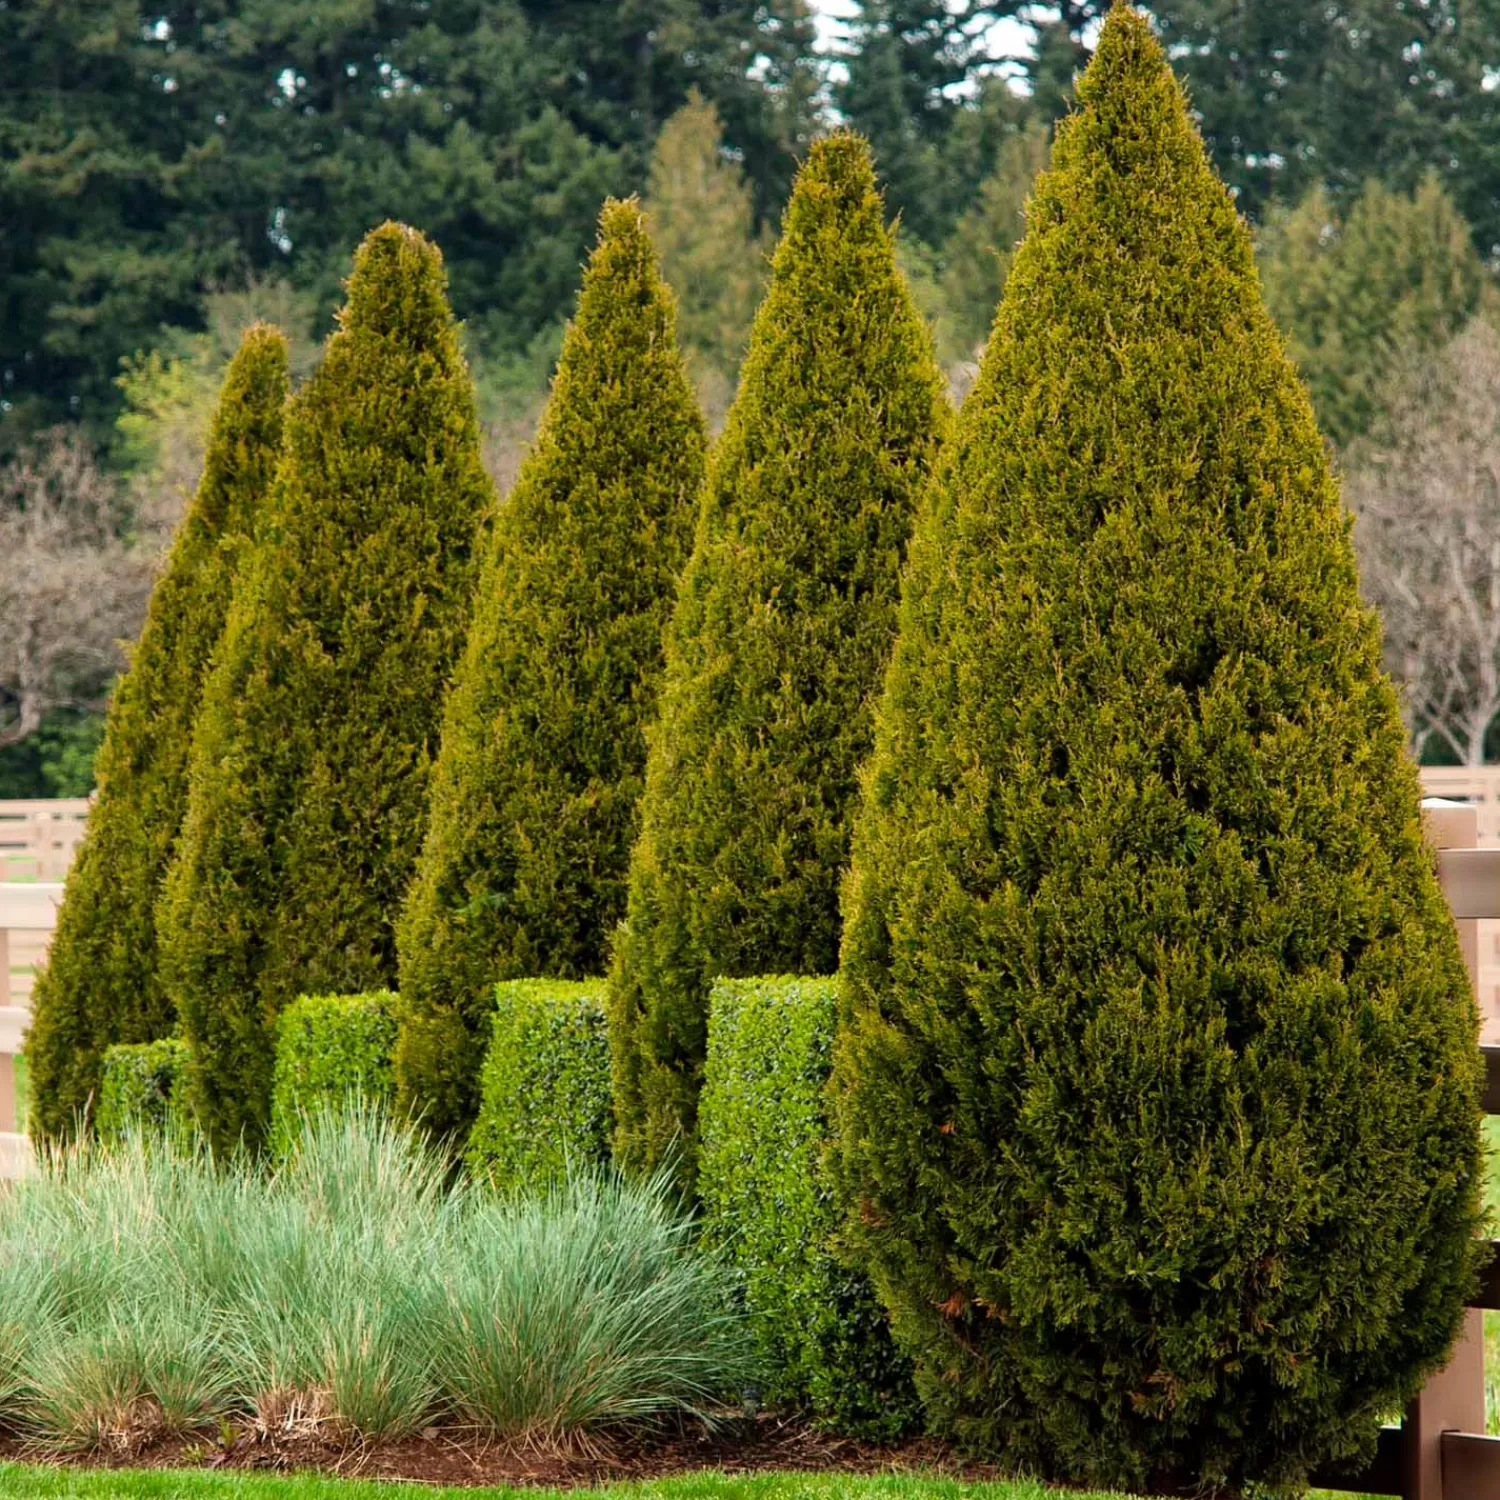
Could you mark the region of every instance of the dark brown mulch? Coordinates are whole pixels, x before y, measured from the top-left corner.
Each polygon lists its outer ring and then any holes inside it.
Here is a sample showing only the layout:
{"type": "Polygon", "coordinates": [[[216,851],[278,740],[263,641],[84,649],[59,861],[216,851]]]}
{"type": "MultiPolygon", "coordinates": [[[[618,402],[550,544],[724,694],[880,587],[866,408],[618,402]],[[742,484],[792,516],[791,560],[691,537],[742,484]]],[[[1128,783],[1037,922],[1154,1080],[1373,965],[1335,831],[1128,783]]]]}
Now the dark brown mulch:
{"type": "Polygon", "coordinates": [[[670,1432],[600,1443],[592,1451],[538,1445],[510,1446],[480,1440],[458,1429],[428,1429],[420,1438],[380,1444],[333,1441],[315,1431],[292,1436],[265,1436],[245,1430],[227,1435],[227,1441],[208,1439],[157,1443],[126,1455],[90,1454],[85,1458],[57,1460],[17,1441],[0,1441],[0,1459],[36,1461],[39,1457],[94,1467],[221,1468],[239,1470],[319,1470],[346,1477],[402,1479],[450,1486],[515,1485],[572,1488],[622,1480],[645,1480],[712,1468],[728,1472],[845,1472],[853,1475],[924,1470],[973,1481],[1000,1477],[996,1470],[960,1462],[946,1447],[926,1438],[890,1446],[836,1437],[804,1423],[766,1415],[718,1425],[715,1431],[691,1424],[670,1432]]]}

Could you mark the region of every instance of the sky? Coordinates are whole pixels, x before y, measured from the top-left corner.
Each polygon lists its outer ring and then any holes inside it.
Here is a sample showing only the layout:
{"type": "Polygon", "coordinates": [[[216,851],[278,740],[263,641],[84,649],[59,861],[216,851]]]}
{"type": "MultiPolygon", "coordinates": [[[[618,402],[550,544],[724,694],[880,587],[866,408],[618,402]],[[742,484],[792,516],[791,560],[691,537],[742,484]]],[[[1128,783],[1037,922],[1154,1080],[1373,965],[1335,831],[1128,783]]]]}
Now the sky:
{"type": "MultiPolygon", "coordinates": [[[[854,0],[808,0],[819,32],[819,50],[837,50],[843,34],[840,22],[858,12],[854,0]]],[[[993,50],[998,53],[1014,53],[1025,47],[1028,29],[1021,23],[1008,20],[997,23],[991,38],[993,50]]]]}

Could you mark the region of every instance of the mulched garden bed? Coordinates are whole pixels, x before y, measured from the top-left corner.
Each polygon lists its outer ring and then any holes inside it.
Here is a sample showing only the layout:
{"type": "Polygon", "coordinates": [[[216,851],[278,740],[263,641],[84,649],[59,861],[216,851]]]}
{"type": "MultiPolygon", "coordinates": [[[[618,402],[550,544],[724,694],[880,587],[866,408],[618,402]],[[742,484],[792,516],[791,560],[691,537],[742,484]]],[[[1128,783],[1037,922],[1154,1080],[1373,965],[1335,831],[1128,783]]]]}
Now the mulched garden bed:
{"type": "Polygon", "coordinates": [[[697,1424],[631,1441],[595,1439],[590,1448],[561,1449],[543,1445],[514,1446],[479,1440],[459,1429],[431,1428],[418,1438],[379,1444],[337,1441],[314,1430],[288,1435],[233,1431],[224,1439],[170,1440],[119,1454],[101,1452],[66,1458],[14,1440],[0,1440],[0,1460],[51,1461],[101,1467],[320,1471],[352,1478],[413,1480],[442,1485],[591,1486],[613,1481],[654,1479],[709,1468],[733,1473],[839,1471],[856,1474],[914,1471],[935,1472],[970,1481],[1004,1477],[998,1469],[962,1462],[944,1445],[925,1438],[898,1444],[865,1443],[828,1434],[802,1421],[766,1416],[721,1423],[712,1432],[697,1424]]]}

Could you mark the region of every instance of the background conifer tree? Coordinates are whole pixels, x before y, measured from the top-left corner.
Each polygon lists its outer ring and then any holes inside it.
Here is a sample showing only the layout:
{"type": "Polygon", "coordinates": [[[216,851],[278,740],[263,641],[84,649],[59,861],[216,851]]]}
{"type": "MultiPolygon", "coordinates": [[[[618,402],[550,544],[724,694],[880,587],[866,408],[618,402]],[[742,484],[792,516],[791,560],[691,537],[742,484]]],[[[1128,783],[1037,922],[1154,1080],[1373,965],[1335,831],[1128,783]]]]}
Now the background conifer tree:
{"type": "Polygon", "coordinates": [[[704,428],[674,335],[674,311],[639,209],[632,201],[607,203],[538,440],[499,516],[479,589],[467,647],[450,696],[433,786],[425,847],[399,929],[401,1020],[397,1068],[401,1098],[431,1128],[445,1133],[471,1122],[496,981],[538,976],[577,979],[604,973],[608,936],[621,917],[645,758],[645,729],[654,711],[663,630],[691,537],[703,468],[704,428]]]}
{"type": "Polygon", "coordinates": [[[949,413],[926,331],[897,270],[867,147],[859,137],[841,133],[816,144],[799,174],[734,404],[709,466],[702,514],[668,634],[660,717],[650,736],[641,835],[632,856],[627,914],[613,963],[608,1001],[619,1158],[634,1167],[660,1160],[681,1134],[689,1155],[706,1038],[706,998],[715,976],[832,972],[838,952],[837,876],[845,861],[856,768],[870,746],[870,700],[893,635],[898,572],[918,490],[931,467],[949,413]]]}
{"type": "Polygon", "coordinates": [[[652,238],[659,252],[662,270],[676,297],[678,335],[704,403],[717,422],[727,409],[764,279],[764,243],[756,231],[752,190],[737,162],[726,157],[717,109],[694,90],[687,103],[665,123],[652,152],[646,198],[652,238]]]}
{"type": "Polygon", "coordinates": [[[414,230],[389,223],[370,234],[357,253],[344,310],[320,367],[287,409],[285,453],[273,487],[267,521],[236,592],[219,657],[209,678],[192,748],[188,811],[159,916],[165,973],[192,1049],[189,1078],[195,1111],[216,1147],[260,1143],[267,1123],[276,1015],[300,993],[357,993],[392,987],[396,977],[394,925],[420,845],[429,767],[438,737],[442,695],[468,626],[475,532],[493,502],[481,464],[472,387],[448,305],[440,253],[414,230]]]}
{"type": "Polygon", "coordinates": [[[1026,204],[1036,177],[1046,163],[1051,131],[1041,121],[1032,121],[1008,136],[1001,146],[994,170],[982,181],[976,199],[960,219],[945,247],[941,288],[947,311],[952,357],[973,359],[987,337],[1015,248],[1024,233],[1026,204]]]}
{"type": "Polygon", "coordinates": [[[202,475],[155,588],[130,668],[116,684],[96,765],[97,789],[82,847],[69,876],[46,968],[37,976],[27,1051],[30,1093],[29,1129],[43,1140],[64,1138],[98,1091],[102,1053],[113,1043],[146,1043],[170,1034],[176,1013],[159,975],[154,910],[186,804],[188,754],[206,672],[222,633],[240,557],[269,490],[280,450],[287,385],[287,344],[278,330],[258,324],[248,329],[227,371],[212,421],[202,475]]]}
{"type": "Polygon", "coordinates": [[[1310,388],[1321,429],[1341,447],[1368,431],[1379,416],[1392,371],[1401,364],[1436,355],[1474,314],[1500,311],[1495,279],[1474,248],[1472,232],[1436,174],[1429,174],[1411,194],[1398,193],[1373,180],[1343,215],[1323,188],[1315,188],[1295,208],[1275,214],[1261,236],[1260,268],[1269,308],[1288,338],[1291,353],[1310,388]]]}
{"type": "Polygon", "coordinates": [[[836,1091],[847,1233],[874,1277],[937,1428],[1055,1475],[1107,1485],[1300,1483],[1311,1466],[1370,1452],[1378,1425],[1445,1356],[1473,1269],[1479,1175],[1475,1005],[1419,822],[1419,793],[1372,614],[1360,605],[1349,528],[1305,394],[1260,298],[1247,231],[1209,166],[1176,83],[1145,21],[1118,4],[1036,193],[979,379],[963,413],[952,462],[918,520],[847,889],[836,1091]]]}

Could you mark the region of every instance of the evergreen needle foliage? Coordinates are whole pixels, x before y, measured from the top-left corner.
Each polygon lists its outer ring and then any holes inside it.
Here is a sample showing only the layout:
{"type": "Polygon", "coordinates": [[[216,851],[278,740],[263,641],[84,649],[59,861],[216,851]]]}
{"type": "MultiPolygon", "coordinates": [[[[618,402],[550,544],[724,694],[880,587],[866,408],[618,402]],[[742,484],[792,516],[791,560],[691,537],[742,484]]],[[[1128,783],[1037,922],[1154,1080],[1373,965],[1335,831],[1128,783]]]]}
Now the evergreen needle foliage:
{"type": "Polygon", "coordinates": [[[949,416],[926,330],[898,271],[866,143],[841,133],[816,144],[797,179],[765,301],[757,315],[736,401],[710,463],[699,527],[668,634],[660,720],[651,733],[641,835],[632,856],[627,920],[615,952],[609,998],[617,1157],[634,1169],[680,1149],[689,1172],[710,982],[717,976],[831,972],[838,953],[838,874],[846,859],[857,768],[870,746],[870,704],[894,631],[898,575],[918,491],[931,467],[949,416]]]}
{"type": "Polygon", "coordinates": [[[604,972],[608,935],[624,913],[625,881],[662,658],[661,637],[690,539],[704,462],[704,429],[675,339],[673,305],[635,202],[607,203],[538,440],[499,516],[476,598],[473,624],[446,711],[425,845],[398,932],[402,1013],[397,1066],[401,1101],[434,1132],[458,1132],[473,1122],[495,982],[538,975],[577,979],[604,972]]]}
{"type": "Polygon", "coordinates": [[[982,1449],[1075,1480],[1241,1487],[1254,1480],[1298,1485],[1312,1466],[1369,1454],[1382,1415],[1399,1409],[1450,1346],[1474,1268],[1480,1159],[1475,1005],[1420,825],[1419,794],[1373,616],[1360,603],[1348,526],[1305,395],[1260,298],[1247,231],[1208,163],[1178,87],[1146,22],[1117,3],[1031,204],[1030,221],[947,472],[918,522],[848,884],[835,1081],[847,1234],[877,1282],[935,1425],[982,1449]]]}
{"type": "Polygon", "coordinates": [[[278,330],[259,324],[248,329],[228,370],[213,418],[202,477],[177,533],[128,669],[115,688],[96,768],[98,785],[84,841],[69,876],[46,968],[37,978],[27,1048],[32,1093],[29,1129],[44,1141],[66,1138],[97,1096],[103,1052],[114,1043],[146,1043],[169,1035],[175,1023],[174,1007],[158,970],[155,906],[187,804],[189,746],[209,664],[222,633],[234,578],[249,534],[269,490],[280,451],[287,384],[287,344],[278,330]]]}
{"type": "Polygon", "coordinates": [[[357,254],[346,306],[319,368],[288,408],[286,451],[273,488],[268,522],[237,591],[194,737],[188,812],[160,914],[165,971],[194,1055],[188,1072],[194,1107],[215,1149],[261,1142],[267,1124],[276,1015],[300,993],[360,993],[394,986],[394,923],[417,856],[443,691],[468,628],[476,528],[491,506],[491,488],[481,466],[472,387],[448,304],[441,258],[433,246],[411,229],[389,223],[371,233],[357,254]]]}

